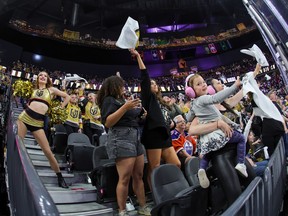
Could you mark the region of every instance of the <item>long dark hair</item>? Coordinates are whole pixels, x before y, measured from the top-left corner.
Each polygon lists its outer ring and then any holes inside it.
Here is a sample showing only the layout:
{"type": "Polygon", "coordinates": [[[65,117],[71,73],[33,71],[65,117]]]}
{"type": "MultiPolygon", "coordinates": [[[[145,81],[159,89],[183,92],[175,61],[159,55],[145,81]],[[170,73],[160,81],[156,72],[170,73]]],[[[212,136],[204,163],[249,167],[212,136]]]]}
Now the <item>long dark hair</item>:
{"type": "Polygon", "coordinates": [[[154,93],[160,104],[164,106],[165,107],[170,110],[172,109],[170,105],[166,103],[163,99],[163,97],[159,86],[155,80],[151,79],[151,81],[154,81],[158,86],[158,92],[154,93]]]}
{"type": "Polygon", "coordinates": [[[121,88],[123,88],[125,83],[123,79],[121,77],[117,76],[111,76],[107,78],[106,78],[103,83],[101,88],[98,93],[97,102],[100,108],[101,109],[105,97],[110,96],[111,96],[117,99],[122,97],[121,94],[121,88]]]}
{"type": "MultiPolygon", "coordinates": [[[[229,104],[228,104],[224,101],[220,103],[227,111],[231,113],[237,117],[238,116],[236,112],[231,108],[229,104]]],[[[217,80],[214,78],[208,78],[206,81],[208,87],[209,85],[213,87],[216,93],[217,93],[217,91],[214,86],[212,81],[213,79],[217,80]]]]}

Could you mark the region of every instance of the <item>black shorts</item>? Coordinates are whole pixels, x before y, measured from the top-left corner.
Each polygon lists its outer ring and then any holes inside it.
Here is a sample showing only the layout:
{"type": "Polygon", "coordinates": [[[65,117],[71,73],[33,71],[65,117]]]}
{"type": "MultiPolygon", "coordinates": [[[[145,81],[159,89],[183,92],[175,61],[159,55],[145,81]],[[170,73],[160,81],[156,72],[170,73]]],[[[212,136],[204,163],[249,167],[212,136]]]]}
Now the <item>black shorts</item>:
{"type": "Polygon", "coordinates": [[[23,122],[29,131],[33,132],[44,128],[44,125],[45,115],[40,114],[32,110],[28,107],[19,115],[18,119],[23,122]]]}

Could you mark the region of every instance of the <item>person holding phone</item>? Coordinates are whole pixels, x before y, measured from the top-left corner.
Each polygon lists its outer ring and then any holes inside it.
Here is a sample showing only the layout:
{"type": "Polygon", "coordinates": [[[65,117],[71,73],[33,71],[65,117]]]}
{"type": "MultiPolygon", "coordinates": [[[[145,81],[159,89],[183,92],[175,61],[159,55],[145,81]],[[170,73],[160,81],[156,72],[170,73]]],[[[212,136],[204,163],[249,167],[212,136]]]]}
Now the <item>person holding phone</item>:
{"type": "Polygon", "coordinates": [[[132,185],[140,206],[138,210],[138,214],[145,215],[150,215],[151,209],[146,203],[143,179],[144,159],[144,148],[140,141],[140,135],[139,120],[141,101],[139,98],[134,99],[130,98],[125,100],[125,92],[124,81],[121,77],[117,76],[112,76],[105,79],[98,95],[97,101],[101,111],[101,120],[107,129],[108,130],[107,145],[107,152],[110,159],[115,159],[117,171],[119,178],[116,190],[117,201],[119,209],[119,215],[124,216],[128,215],[126,208],[126,202],[128,195],[129,183],[132,176],[133,181],[132,185]]]}

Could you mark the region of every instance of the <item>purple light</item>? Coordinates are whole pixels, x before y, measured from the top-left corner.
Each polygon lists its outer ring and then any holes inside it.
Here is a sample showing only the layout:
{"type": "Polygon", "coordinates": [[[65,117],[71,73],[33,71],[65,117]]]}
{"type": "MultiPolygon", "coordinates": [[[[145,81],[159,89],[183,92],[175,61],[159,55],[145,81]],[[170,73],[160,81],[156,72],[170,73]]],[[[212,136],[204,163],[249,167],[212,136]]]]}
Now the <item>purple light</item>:
{"type": "Polygon", "coordinates": [[[157,27],[149,28],[146,29],[147,33],[160,33],[172,31],[183,31],[195,29],[206,27],[207,27],[207,24],[203,23],[198,23],[200,24],[181,24],[175,25],[161,26],[157,27]]]}

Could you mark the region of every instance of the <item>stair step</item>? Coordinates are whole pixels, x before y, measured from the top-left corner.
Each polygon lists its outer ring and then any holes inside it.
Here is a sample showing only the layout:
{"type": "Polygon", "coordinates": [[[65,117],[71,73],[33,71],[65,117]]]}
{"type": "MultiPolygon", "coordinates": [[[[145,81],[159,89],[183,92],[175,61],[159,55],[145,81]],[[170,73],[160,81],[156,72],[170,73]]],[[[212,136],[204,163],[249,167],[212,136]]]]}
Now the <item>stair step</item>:
{"type": "Polygon", "coordinates": [[[31,155],[31,154],[38,155],[44,155],[44,152],[40,149],[35,149],[37,150],[33,149],[27,149],[28,154],[31,155]]]}
{"type": "Polygon", "coordinates": [[[89,203],[82,203],[64,204],[60,204],[56,205],[60,215],[67,216],[77,216],[94,215],[109,216],[113,216],[113,209],[111,208],[107,208],[106,206],[99,204],[95,202],[91,202],[89,203]]]}
{"type": "MultiPolygon", "coordinates": [[[[51,169],[52,170],[48,170],[44,172],[45,171],[38,171],[38,175],[41,177],[49,177],[56,178],[56,176],[55,172],[51,169]]],[[[62,171],[62,176],[65,178],[73,178],[75,175],[72,173],[63,173],[62,171]]]]}
{"type": "Polygon", "coordinates": [[[43,154],[44,155],[40,154],[30,154],[29,156],[31,160],[46,161],[48,161],[47,157],[43,154]]]}
{"type": "Polygon", "coordinates": [[[41,147],[39,145],[31,144],[27,144],[25,140],[25,145],[26,149],[30,149],[41,150],[41,147]]]}
{"type": "Polygon", "coordinates": [[[28,133],[27,133],[25,137],[26,138],[34,139],[35,140],[34,136],[32,134],[28,133]]]}
{"type": "Polygon", "coordinates": [[[32,145],[36,145],[37,146],[38,145],[35,139],[33,138],[29,138],[25,137],[24,140],[24,144],[27,145],[27,144],[32,145]]]}
{"type": "Polygon", "coordinates": [[[94,187],[90,184],[73,184],[67,189],[62,188],[57,186],[52,187],[50,186],[46,186],[47,189],[51,196],[53,200],[56,204],[80,203],[92,202],[96,202],[96,188],[94,187]]]}
{"type": "MultiPolygon", "coordinates": [[[[65,179],[66,183],[72,185],[82,183],[87,184],[88,182],[88,180],[87,173],[68,173],[68,172],[64,170],[62,171],[61,169],[62,174],[65,179]]],[[[43,169],[37,170],[39,176],[43,183],[48,186],[53,186],[58,185],[58,182],[57,177],[54,171],[50,168],[49,170],[47,169],[43,169]]]]}
{"type": "MultiPolygon", "coordinates": [[[[44,161],[32,160],[33,165],[35,166],[46,167],[50,167],[50,165],[48,161],[44,161]]],[[[61,170],[61,168],[65,168],[67,167],[67,163],[58,163],[60,168],[61,170]]]]}

